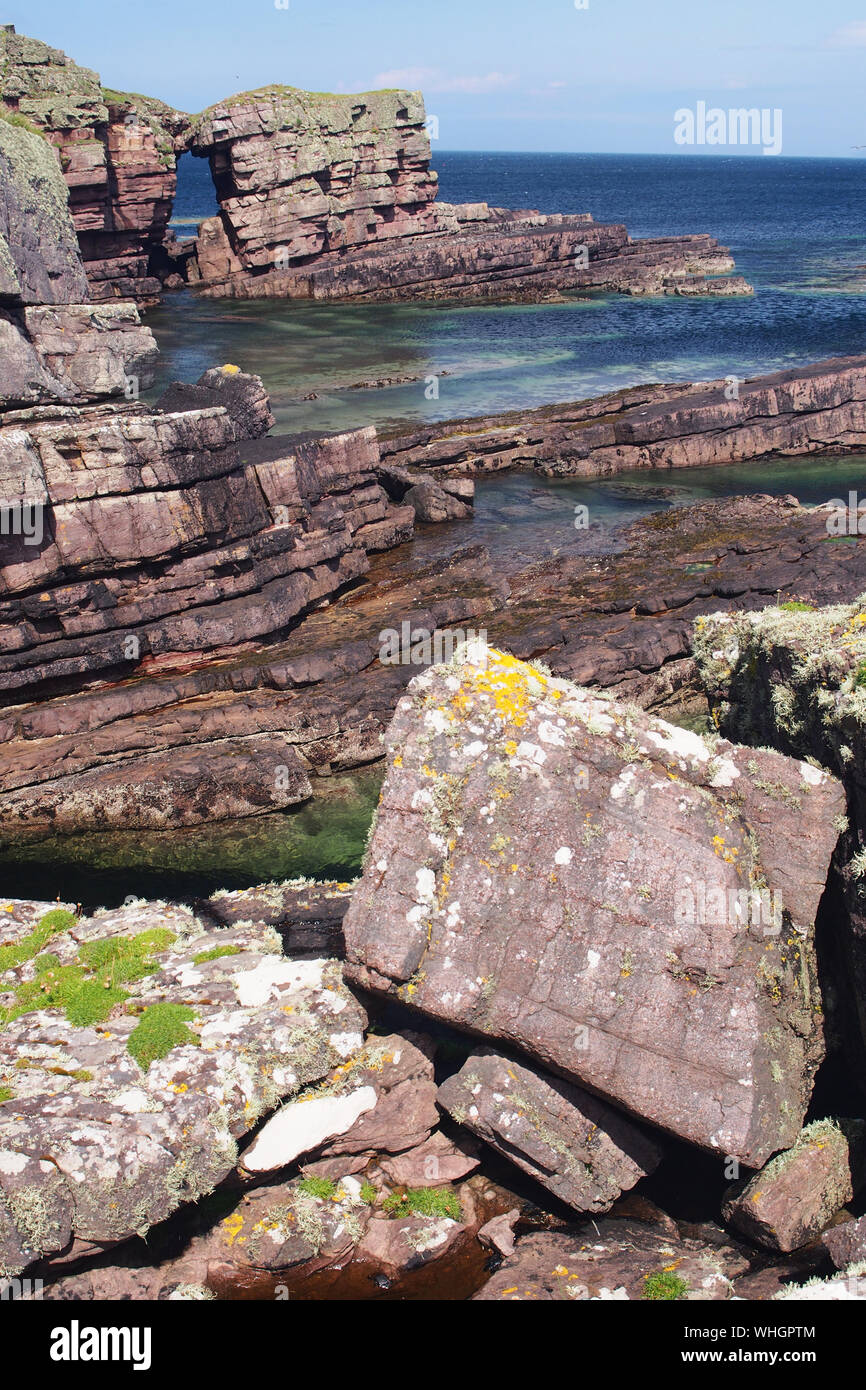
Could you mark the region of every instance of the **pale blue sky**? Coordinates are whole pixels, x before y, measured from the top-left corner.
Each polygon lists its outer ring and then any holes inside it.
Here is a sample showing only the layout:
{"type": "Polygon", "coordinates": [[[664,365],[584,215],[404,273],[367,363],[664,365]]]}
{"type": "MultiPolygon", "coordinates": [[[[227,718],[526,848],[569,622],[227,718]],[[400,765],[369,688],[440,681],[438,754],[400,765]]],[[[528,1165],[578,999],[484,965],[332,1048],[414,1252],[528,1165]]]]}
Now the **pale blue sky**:
{"type": "Polygon", "coordinates": [[[428,112],[439,116],[441,149],[689,153],[673,143],[674,111],[704,101],[710,106],[782,108],[785,155],[857,155],[852,146],[866,143],[863,76],[866,68],[866,0],[589,0],[586,10],[567,0],[290,0],[286,10],[270,0],[4,0],[0,19],[65,50],[80,63],[98,69],[106,86],[148,92],[192,112],[232,92],[276,81],[315,90],[357,91],[376,86],[407,86],[424,91],[428,112]]]}

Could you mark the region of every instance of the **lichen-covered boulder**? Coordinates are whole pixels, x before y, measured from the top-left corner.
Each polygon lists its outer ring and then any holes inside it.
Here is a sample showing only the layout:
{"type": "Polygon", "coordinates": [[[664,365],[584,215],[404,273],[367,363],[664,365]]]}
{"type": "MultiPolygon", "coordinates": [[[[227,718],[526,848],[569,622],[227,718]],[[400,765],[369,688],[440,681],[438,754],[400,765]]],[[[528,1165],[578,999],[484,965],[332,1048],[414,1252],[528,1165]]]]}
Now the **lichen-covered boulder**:
{"type": "Polygon", "coordinates": [[[838,782],[810,764],[698,736],[490,650],[473,661],[432,669],[417,677],[398,707],[387,736],[389,766],[365,870],[344,923],[348,978],[451,1024],[510,1041],[553,1069],[684,1138],[755,1167],[796,1139],[824,1049],[812,932],[844,801],[838,782]]]}
{"type": "Polygon", "coordinates": [[[0,1272],[13,1275],[41,1256],[62,1250],[74,1239],[108,1244],[147,1230],[183,1204],[211,1191],[236,1166],[238,1141],[279,1101],[329,1073],[335,1065],[358,1051],[367,1017],[343,985],[336,962],[286,960],[276,936],[248,926],[210,932],[185,908],[133,902],[123,908],[77,919],[69,909],[50,904],[0,903],[0,1272]]]}
{"type": "Polygon", "coordinates": [[[656,1168],[661,1157],[660,1149],[623,1115],[581,1089],[486,1048],[475,1049],[459,1072],[447,1079],[439,1089],[439,1101],[454,1118],[577,1211],[607,1211],[619,1196],[656,1168]]]}
{"type": "Polygon", "coordinates": [[[726,1197],[723,1209],[726,1220],[739,1231],[761,1244],[787,1253],[806,1244],[820,1234],[839,1210],[853,1198],[866,1182],[866,1122],[854,1120],[830,1121],[824,1120],[807,1125],[791,1148],[776,1155],[765,1167],[746,1182],[738,1184],[726,1197]]]}

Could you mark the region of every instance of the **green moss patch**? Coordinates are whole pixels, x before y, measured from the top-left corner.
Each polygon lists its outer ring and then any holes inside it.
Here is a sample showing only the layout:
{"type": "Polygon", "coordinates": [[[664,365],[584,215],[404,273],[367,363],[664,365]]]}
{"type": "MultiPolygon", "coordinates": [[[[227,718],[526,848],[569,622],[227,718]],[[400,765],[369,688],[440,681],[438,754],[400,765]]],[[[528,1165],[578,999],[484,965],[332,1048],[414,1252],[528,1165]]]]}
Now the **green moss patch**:
{"type": "Polygon", "coordinates": [[[130,1035],[127,1044],[127,1049],[145,1072],[151,1063],[164,1057],[175,1047],[186,1044],[199,1045],[199,1038],[185,1025],[195,1019],[195,1011],[185,1004],[159,1003],[147,1007],[142,1014],[136,1027],[130,1035]]]}
{"type": "Polygon", "coordinates": [[[384,1202],[383,1209],[389,1214],[399,1218],[414,1215],[436,1218],[449,1218],[455,1221],[462,1220],[462,1213],[458,1197],[453,1191],[443,1187],[437,1188],[411,1188],[402,1193],[392,1193],[384,1202]]]}
{"type": "Polygon", "coordinates": [[[660,1300],[673,1301],[682,1299],[688,1291],[688,1284],[681,1278],[670,1271],[662,1271],[645,1276],[642,1299],[656,1301],[660,1300]]]}
{"type": "Polygon", "coordinates": [[[215,947],[209,950],[203,951],[193,956],[193,963],[197,965],[225,957],[233,956],[241,953],[241,949],[238,945],[227,945],[215,947]]]}
{"type": "Polygon", "coordinates": [[[74,962],[63,964],[56,954],[42,950],[54,934],[69,930],[76,920],[71,913],[61,909],[46,913],[29,936],[12,946],[0,948],[0,969],[10,969],[35,959],[35,978],[18,984],[13,1004],[0,1011],[0,1028],[22,1015],[42,1009],[60,1008],[72,1025],[86,1027],[107,1019],[115,1007],[130,997],[123,985],[151,974],[158,968],[153,953],[166,950],[176,939],[174,932],[161,928],[149,930],[132,937],[115,937],[82,943],[74,962]]]}
{"type": "Polygon", "coordinates": [[[300,1180],[298,1184],[298,1190],[306,1195],[323,1200],[333,1199],[337,1192],[337,1187],[334,1181],[321,1177],[308,1177],[300,1180]]]}
{"type": "Polygon", "coordinates": [[[19,941],[7,946],[0,946],[0,974],[19,967],[32,959],[42,951],[52,936],[71,929],[77,920],[72,913],[64,909],[53,909],[41,917],[33,931],[19,941]]]}

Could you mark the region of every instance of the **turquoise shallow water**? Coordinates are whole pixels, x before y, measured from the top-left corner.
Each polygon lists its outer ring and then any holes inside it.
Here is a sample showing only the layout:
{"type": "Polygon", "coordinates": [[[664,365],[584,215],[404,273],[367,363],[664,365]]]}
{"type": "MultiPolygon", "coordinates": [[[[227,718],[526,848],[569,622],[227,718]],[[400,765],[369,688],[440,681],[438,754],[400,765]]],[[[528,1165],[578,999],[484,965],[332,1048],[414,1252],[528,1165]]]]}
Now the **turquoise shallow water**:
{"type": "MultiPolygon", "coordinates": [[[[581,398],[633,383],[752,375],[866,349],[866,161],[727,157],[461,154],[433,151],[443,199],[566,212],[591,211],[598,221],[623,221],[635,237],[708,231],[730,246],[739,270],[755,285],[756,297],[746,300],[635,300],[614,296],[550,306],[350,306],[204,300],[184,291],[147,316],[164,351],[160,382],[194,378],[210,365],[230,361],[262,375],[271,395],[280,430],[335,429],[437,420],[581,398]],[[346,390],[352,381],[411,375],[419,380],[379,390],[346,390]],[[439,375],[437,399],[424,379],[439,375]]],[[[176,215],[187,218],[213,212],[207,165],[189,158],[182,166],[176,215]]]]}

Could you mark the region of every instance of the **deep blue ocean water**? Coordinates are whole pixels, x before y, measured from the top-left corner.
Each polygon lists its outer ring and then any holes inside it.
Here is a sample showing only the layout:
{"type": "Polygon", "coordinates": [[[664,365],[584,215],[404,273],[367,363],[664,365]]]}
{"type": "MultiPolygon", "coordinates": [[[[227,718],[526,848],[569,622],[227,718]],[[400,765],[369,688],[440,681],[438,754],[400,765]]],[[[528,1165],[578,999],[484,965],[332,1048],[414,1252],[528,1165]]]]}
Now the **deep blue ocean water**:
{"type": "MultiPolygon", "coordinates": [[[[754,300],[642,300],[602,295],[587,302],[545,306],[349,306],[261,301],[206,301],[182,291],[149,316],[164,352],[162,380],[194,377],[211,364],[230,361],[264,376],[282,429],[333,428],[445,418],[575,399],[638,382],[744,376],[866,349],[866,160],[785,159],[776,157],[563,155],[433,152],[443,200],[569,212],[590,211],[597,221],[621,221],[635,237],[708,231],[731,248],[739,270],[756,288],[754,300]],[[376,391],[331,390],[330,383],[409,374],[440,375],[438,399],[426,399],[424,380],[376,391]],[[316,391],[315,402],[297,399],[316,391]]],[[[182,161],[175,214],[178,233],[192,233],[194,221],[216,209],[208,164],[188,156],[182,161]]]]}

